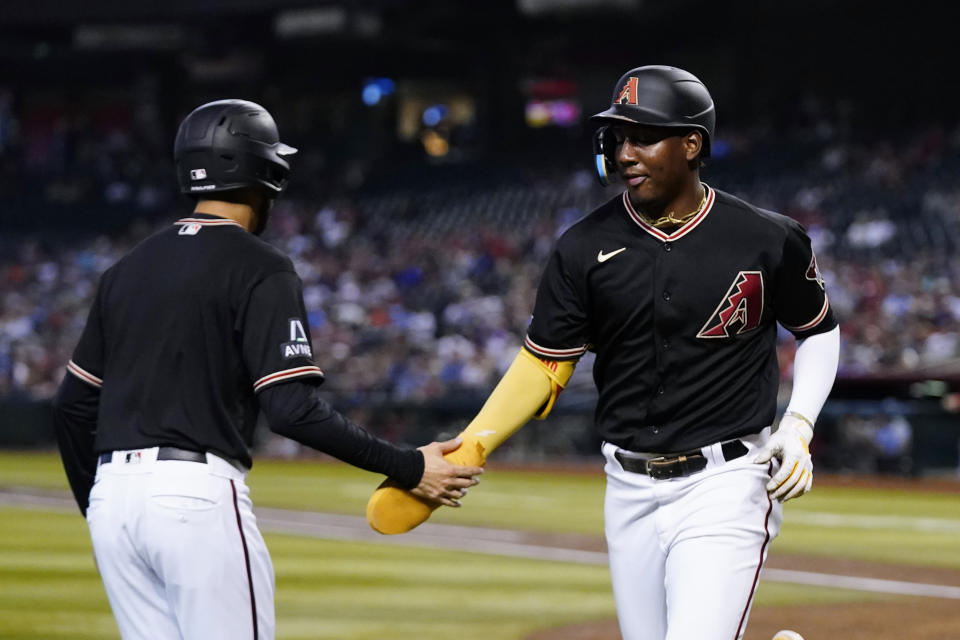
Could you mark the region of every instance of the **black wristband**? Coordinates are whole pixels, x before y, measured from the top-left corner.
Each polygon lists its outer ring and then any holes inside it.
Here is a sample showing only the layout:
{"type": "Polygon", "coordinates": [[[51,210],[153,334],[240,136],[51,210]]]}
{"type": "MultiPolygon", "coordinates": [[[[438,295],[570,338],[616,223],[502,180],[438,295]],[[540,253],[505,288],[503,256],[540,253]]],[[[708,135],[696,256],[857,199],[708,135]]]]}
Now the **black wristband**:
{"type": "Polygon", "coordinates": [[[402,487],[406,489],[411,489],[416,487],[420,482],[424,473],[425,465],[424,457],[422,452],[416,449],[401,451],[403,455],[399,458],[400,466],[395,470],[386,474],[394,480],[402,487]]]}

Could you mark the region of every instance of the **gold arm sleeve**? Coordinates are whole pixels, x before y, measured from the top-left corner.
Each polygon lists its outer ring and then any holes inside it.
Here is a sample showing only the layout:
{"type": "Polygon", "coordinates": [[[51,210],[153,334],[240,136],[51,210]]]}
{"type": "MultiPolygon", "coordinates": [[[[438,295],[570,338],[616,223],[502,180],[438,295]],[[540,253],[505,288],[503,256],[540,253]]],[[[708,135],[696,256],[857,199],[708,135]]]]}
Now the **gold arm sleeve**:
{"type": "MultiPolygon", "coordinates": [[[[575,367],[575,361],[553,361],[541,360],[522,347],[520,352],[491,394],[477,415],[460,435],[463,441],[458,449],[444,456],[449,462],[459,465],[484,465],[489,454],[532,418],[544,419],[551,410],[557,397],[571,377],[575,367]]],[[[372,495],[367,506],[367,519],[373,529],[384,534],[398,534],[411,530],[429,518],[436,506],[399,487],[388,478],[372,495]]]]}

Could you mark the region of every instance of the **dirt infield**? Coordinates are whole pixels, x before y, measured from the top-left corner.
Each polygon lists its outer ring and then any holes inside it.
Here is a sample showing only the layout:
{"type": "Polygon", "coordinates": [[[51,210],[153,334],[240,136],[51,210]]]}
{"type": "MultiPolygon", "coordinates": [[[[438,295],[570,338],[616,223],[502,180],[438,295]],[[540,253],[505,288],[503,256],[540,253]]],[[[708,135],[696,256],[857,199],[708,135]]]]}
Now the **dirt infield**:
{"type": "MultiPolygon", "coordinates": [[[[806,640],[955,640],[960,637],[960,609],[955,601],[913,598],[906,601],[856,604],[818,605],[756,608],[752,613],[749,628],[743,640],[769,640],[779,629],[792,629],[802,633],[806,640]]],[[[614,620],[541,631],[531,636],[527,640],[617,640],[621,638],[614,620]]]]}
{"type": "MultiPolygon", "coordinates": [[[[780,629],[794,629],[810,640],[960,640],[960,602],[951,599],[898,597],[894,600],[881,602],[759,607],[752,611],[748,630],[743,640],[768,640],[780,629]]],[[[960,585],[960,570],[914,567],[809,556],[771,554],[767,568],[797,570],[943,585],[960,585]]],[[[530,636],[527,640],[621,640],[615,619],[544,630],[530,636]]]]}
{"type": "MultiPolygon", "coordinates": [[[[806,640],[960,640],[960,604],[957,600],[926,597],[899,597],[883,602],[757,607],[751,613],[749,627],[743,640],[768,640],[780,629],[792,629],[801,633],[806,640]]],[[[766,568],[818,572],[829,574],[943,585],[960,586],[960,570],[875,563],[843,559],[771,553],[766,568]]],[[[829,476],[825,474],[818,479],[818,486],[833,486],[922,491],[960,494],[960,483],[953,479],[912,479],[859,476],[829,476]]],[[[615,619],[544,630],[529,636],[527,640],[622,640],[615,619]]]]}

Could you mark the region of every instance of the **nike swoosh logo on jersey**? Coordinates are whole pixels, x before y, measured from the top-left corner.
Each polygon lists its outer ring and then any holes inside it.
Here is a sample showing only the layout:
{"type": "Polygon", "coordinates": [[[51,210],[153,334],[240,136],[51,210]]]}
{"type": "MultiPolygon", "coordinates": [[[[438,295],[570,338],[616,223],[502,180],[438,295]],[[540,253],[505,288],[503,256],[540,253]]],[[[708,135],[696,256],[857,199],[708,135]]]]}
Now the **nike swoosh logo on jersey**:
{"type": "Polygon", "coordinates": [[[627,249],[624,247],[606,254],[605,255],[602,249],[601,249],[598,254],[597,258],[598,262],[602,263],[606,261],[627,249]]]}

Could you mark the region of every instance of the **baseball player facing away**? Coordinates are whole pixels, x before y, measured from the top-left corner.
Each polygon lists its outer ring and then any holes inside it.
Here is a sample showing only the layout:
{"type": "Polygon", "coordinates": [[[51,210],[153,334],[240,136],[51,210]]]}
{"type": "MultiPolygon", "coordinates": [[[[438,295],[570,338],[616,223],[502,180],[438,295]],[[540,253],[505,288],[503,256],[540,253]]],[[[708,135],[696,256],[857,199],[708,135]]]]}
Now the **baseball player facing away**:
{"type": "MultiPolygon", "coordinates": [[[[613,589],[624,640],[735,640],[743,636],[760,571],[781,523],[783,501],[803,494],[811,488],[812,464],[808,449],[814,424],[832,386],[838,365],[839,333],[808,236],[794,220],[757,207],[699,181],[699,168],[714,139],[715,109],[707,88],[694,75],[671,66],[646,66],[627,71],[616,84],[610,108],[592,117],[601,125],[595,136],[596,164],[601,182],[618,175],[627,189],[570,227],[558,240],[543,274],[523,349],[463,436],[464,445],[447,458],[480,465],[491,451],[531,417],[547,414],[579,358],[588,349],[596,352],[593,375],[600,394],[594,417],[606,462],[605,524],[613,589]],[[792,394],[777,431],[772,434],[779,379],[776,344],[778,322],[798,339],[792,394]]],[[[373,528],[388,534],[408,530],[428,517],[432,507],[388,480],[368,502],[368,518],[373,528]]],[[[799,637],[785,630],[778,639],[799,637]]]]}
{"type": "Polygon", "coordinates": [[[250,448],[259,407],[274,431],[365,469],[382,473],[433,505],[454,505],[482,468],[453,466],[441,457],[459,444],[456,440],[405,450],[374,437],[337,412],[315,394],[324,375],[314,362],[300,283],[290,260],[259,238],[274,200],[286,187],[290,157],[296,150],[280,142],[274,119],[261,105],[241,100],[222,100],[197,107],[180,125],[174,148],[180,190],[198,199],[194,212],[142,242],[103,274],[86,325],[55,401],[55,426],[66,472],[78,505],[88,521],[97,564],[123,639],[268,640],[274,638],[274,575],[270,556],[258,529],[245,479],[252,462],[250,448]]]}

